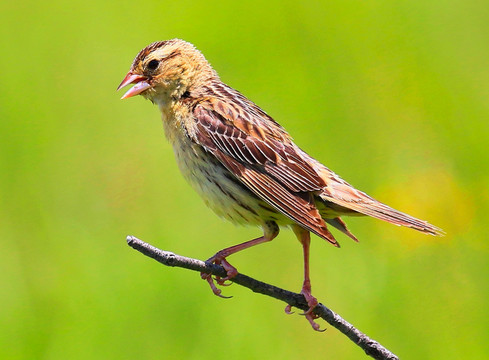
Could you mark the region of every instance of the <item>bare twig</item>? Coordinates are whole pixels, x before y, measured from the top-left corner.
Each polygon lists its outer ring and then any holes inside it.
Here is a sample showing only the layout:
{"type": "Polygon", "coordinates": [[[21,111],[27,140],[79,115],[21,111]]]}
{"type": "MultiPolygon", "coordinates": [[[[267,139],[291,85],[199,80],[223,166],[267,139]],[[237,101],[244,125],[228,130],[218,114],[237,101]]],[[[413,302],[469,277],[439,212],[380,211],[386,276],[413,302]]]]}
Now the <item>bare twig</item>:
{"type": "MultiPolygon", "coordinates": [[[[207,273],[222,277],[226,277],[226,272],[223,267],[196,259],[190,258],[175,254],[171,252],[161,250],[133,236],[127,236],[128,245],[147,256],[156,260],[165,265],[173,267],[180,267],[200,272],[207,273]]],[[[361,332],[337,314],[322,304],[319,304],[314,310],[315,315],[316,314],[348,337],[357,345],[365,351],[365,353],[375,359],[390,360],[398,360],[398,357],[391,352],[376,341],[361,332]]],[[[302,310],[308,310],[308,306],[306,301],[302,294],[294,293],[260,281],[254,279],[242,274],[239,274],[231,280],[235,283],[248,288],[254,292],[259,293],[275,298],[302,310]]]]}

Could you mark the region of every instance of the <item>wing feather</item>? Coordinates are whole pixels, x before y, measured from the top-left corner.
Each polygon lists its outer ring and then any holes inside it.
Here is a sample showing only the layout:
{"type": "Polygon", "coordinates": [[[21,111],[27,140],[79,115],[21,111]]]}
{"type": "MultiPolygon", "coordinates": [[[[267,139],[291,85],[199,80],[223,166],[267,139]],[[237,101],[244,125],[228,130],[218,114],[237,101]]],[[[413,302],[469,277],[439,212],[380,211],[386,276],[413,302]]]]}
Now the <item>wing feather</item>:
{"type": "MultiPolygon", "coordinates": [[[[225,105],[217,105],[213,108],[201,103],[194,108],[195,127],[188,133],[193,135],[194,140],[219,159],[223,165],[260,198],[272,206],[278,211],[305,228],[337,246],[340,246],[327,228],[315,204],[311,191],[323,188],[322,180],[316,174],[316,178],[312,177],[313,168],[306,170],[306,164],[297,164],[289,159],[285,154],[286,145],[280,145],[276,147],[274,143],[267,143],[265,139],[261,139],[246,133],[230,124],[223,114],[225,105]],[[217,108],[221,113],[216,112],[217,108]]],[[[292,152],[292,148],[287,151],[292,152]]]]}
{"type": "Polygon", "coordinates": [[[208,103],[197,105],[194,112],[198,130],[207,133],[207,136],[220,151],[242,163],[261,168],[265,172],[269,174],[290,190],[296,192],[311,192],[323,189],[326,185],[324,180],[304,158],[301,154],[302,153],[292,141],[285,139],[281,142],[274,138],[265,137],[264,139],[249,134],[234,126],[230,119],[225,117],[227,113],[222,102],[208,103]]]}

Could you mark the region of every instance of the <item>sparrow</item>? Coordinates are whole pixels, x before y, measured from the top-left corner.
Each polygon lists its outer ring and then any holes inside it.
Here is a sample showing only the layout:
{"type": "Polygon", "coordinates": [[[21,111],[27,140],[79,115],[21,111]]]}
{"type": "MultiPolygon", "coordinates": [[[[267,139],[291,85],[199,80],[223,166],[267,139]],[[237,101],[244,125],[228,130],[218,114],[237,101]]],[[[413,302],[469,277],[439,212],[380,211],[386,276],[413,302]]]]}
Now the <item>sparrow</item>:
{"type": "MultiPolygon", "coordinates": [[[[296,145],[287,131],[258,106],[239,92],[224,83],[200,51],[188,42],[178,39],[153,42],[139,52],[117,90],[129,85],[134,84],[121,98],[126,99],[139,94],[159,107],[166,136],[172,146],[181,173],[209,207],[218,215],[236,224],[255,225],[263,228],[263,236],[219,251],[207,261],[223,266],[227,273],[226,277],[213,279],[209,274],[201,274],[216,295],[224,297],[217,285],[226,285],[239,271],[226,260],[233,253],[273,240],[282,226],[291,228],[303,247],[304,277],[301,291],[310,309],[303,313],[315,331],[320,329],[313,310],[319,302],[311,293],[309,266],[310,232],[339,248],[339,244],[328,228],[329,225],[354,240],[358,241],[340,217],[365,215],[434,235],[441,235],[443,230],[426,222],[389,207],[353,187],[296,145]]],[[[284,311],[290,313],[291,308],[289,304],[284,311]]]]}

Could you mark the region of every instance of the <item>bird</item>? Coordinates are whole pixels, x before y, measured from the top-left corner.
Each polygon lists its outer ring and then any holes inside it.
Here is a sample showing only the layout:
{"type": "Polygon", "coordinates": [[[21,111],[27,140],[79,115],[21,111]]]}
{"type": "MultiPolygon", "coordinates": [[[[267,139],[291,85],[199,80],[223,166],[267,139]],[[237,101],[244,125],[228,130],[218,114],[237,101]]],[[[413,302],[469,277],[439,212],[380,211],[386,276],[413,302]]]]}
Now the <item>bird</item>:
{"type": "MultiPolygon", "coordinates": [[[[291,228],[302,245],[304,268],[304,278],[301,291],[309,308],[304,314],[314,330],[321,330],[313,310],[319,303],[312,294],[309,268],[310,234],[314,234],[339,248],[339,243],[328,229],[329,225],[354,240],[359,241],[347,227],[341,216],[368,216],[433,235],[442,235],[443,231],[438,227],[387,206],[352,186],[296,145],[287,131],[261,108],[238,91],[225,84],[201,52],[192,44],[180,39],[153,42],[138,53],[117,90],[129,85],[134,85],[122,96],[123,100],[139,94],[159,107],[166,137],[172,146],[178,166],[184,177],[202,198],[207,206],[220,216],[236,224],[262,227],[263,236],[221,250],[207,260],[211,263],[218,264],[226,269],[227,276],[214,278],[202,272],[201,277],[208,282],[214,294],[225,298],[218,285],[227,285],[239,272],[227,259],[230,255],[276,238],[281,228],[291,228]]],[[[289,304],[284,311],[292,313],[289,304]]]]}

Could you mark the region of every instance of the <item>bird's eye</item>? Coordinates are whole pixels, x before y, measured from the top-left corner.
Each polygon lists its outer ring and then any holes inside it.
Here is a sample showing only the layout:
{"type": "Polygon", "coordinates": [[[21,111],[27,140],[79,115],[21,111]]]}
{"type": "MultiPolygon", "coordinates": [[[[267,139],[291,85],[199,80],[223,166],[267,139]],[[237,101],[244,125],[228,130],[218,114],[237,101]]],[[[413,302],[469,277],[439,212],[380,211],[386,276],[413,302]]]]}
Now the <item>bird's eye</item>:
{"type": "Polygon", "coordinates": [[[155,59],[151,60],[147,65],[147,69],[152,70],[150,71],[156,70],[156,69],[159,65],[159,61],[155,59]]]}

